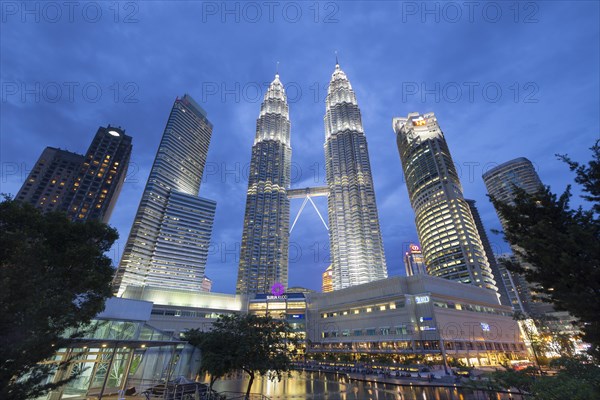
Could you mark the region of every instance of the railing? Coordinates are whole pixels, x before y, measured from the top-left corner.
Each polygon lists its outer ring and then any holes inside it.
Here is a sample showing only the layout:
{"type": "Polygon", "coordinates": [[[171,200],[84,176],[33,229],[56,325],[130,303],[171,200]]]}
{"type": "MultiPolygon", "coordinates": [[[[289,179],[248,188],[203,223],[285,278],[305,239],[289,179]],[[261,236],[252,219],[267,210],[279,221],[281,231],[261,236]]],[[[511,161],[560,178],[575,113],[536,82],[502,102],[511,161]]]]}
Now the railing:
{"type": "Polygon", "coordinates": [[[271,399],[267,396],[260,394],[254,393],[250,393],[250,397],[246,397],[246,396],[245,392],[232,392],[229,391],[225,392],[220,392],[220,394],[225,396],[226,400],[269,400],[271,399]]]}
{"type": "Polygon", "coordinates": [[[170,383],[165,386],[163,382],[147,389],[141,393],[146,400],[223,400],[226,398],[215,391],[209,392],[206,385],[198,382],[193,383],[177,384],[170,383]]]}

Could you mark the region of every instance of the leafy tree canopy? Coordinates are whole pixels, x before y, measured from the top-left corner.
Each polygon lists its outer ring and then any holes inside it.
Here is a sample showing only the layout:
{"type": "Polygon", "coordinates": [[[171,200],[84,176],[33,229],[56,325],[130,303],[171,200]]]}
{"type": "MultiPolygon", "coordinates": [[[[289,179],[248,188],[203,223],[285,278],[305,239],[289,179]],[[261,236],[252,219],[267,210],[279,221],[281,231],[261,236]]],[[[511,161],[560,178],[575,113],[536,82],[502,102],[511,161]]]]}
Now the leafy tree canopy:
{"type": "Polygon", "coordinates": [[[504,228],[504,236],[521,259],[535,267],[524,268],[516,263],[505,263],[509,269],[524,274],[526,280],[535,286],[537,291],[552,302],[557,310],[566,311],[581,321],[584,341],[591,345],[590,353],[600,359],[600,221],[598,217],[600,210],[600,141],[591,148],[594,158],[585,166],[571,160],[566,156],[559,156],[576,174],[575,182],[582,185],[583,198],[593,204],[588,211],[582,207],[575,209],[570,208],[571,190],[569,185],[560,197],[551,192],[549,187],[545,187],[537,193],[529,194],[517,187],[514,188],[515,197],[512,203],[503,203],[493,198],[491,200],[505,221],[504,228]]]}
{"type": "Polygon", "coordinates": [[[502,389],[516,388],[519,393],[530,393],[532,400],[600,400],[600,367],[589,362],[585,357],[561,357],[551,362],[551,366],[557,370],[556,374],[551,376],[536,376],[533,369],[518,371],[508,368],[504,371],[497,371],[488,375],[488,387],[495,390],[502,389]]]}
{"type": "Polygon", "coordinates": [[[63,347],[69,338],[63,337],[68,329],[71,338],[81,335],[81,329],[98,313],[103,310],[105,299],[111,295],[110,284],[113,272],[110,259],[103,254],[110,248],[118,236],[114,229],[98,221],[72,222],[62,213],[51,213],[43,214],[30,205],[6,198],[0,204],[0,361],[0,398],[21,400],[37,396],[63,383],[49,384],[44,383],[54,367],[38,363],[51,357],[58,348],[63,347]]]}
{"type": "MultiPolygon", "coordinates": [[[[275,319],[269,316],[248,315],[220,316],[218,320],[214,323],[211,331],[205,333],[194,331],[188,332],[187,340],[201,349],[202,353],[201,370],[208,372],[217,377],[239,370],[245,371],[250,377],[246,395],[248,398],[256,374],[265,375],[272,379],[281,379],[284,373],[290,370],[292,359],[298,348],[298,341],[287,321],[275,319]]],[[[211,377],[211,386],[214,381],[211,377]]]]}

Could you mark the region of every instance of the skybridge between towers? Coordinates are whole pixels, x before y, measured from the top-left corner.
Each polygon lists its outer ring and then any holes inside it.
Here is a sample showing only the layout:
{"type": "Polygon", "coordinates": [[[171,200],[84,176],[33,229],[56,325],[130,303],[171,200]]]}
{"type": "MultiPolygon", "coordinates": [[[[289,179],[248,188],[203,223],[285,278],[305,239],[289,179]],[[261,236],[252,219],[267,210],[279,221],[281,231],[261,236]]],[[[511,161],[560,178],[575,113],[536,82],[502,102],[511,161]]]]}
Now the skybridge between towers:
{"type": "Polygon", "coordinates": [[[319,186],[317,187],[311,187],[292,189],[287,189],[287,195],[290,200],[295,199],[304,199],[304,200],[294,220],[290,229],[290,233],[291,233],[307,203],[310,202],[313,207],[317,213],[323,224],[327,232],[329,229],[324,219],[312,199],[312,197],[327,197],[329,194],[329,188],[326,186],[319,186]]]}

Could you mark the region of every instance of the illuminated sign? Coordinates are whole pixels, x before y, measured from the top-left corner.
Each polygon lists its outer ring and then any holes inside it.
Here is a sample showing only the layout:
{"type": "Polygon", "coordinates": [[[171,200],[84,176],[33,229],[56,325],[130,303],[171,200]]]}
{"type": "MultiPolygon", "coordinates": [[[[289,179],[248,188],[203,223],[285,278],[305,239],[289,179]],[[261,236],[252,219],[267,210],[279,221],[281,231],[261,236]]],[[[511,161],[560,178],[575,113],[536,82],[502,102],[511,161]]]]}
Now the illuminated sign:
{"type": "Polygon", "coordinates": [[[420,322],[427,321],[431,321],[432,319],[432,317],[420,317],[420,322]]]}
{"type": "Polygon", "coordinates": [[[414,244],[410,244],[410,249],[411,253],[420,253],[421,251],[419,246],[414,244]]]}
{"type": "Polygon", "coordinates": [[[293,319],[303,319],[305,318],[304,314],[290,314],[289,316],[293,319]]]}
{"type": "Polygon", "coordinates": [[[428,303],[430,301],[430,297],[428,296],[415,296],[415,302],[418,304],[428,303]]]}
{"type": "Polygon", "coordinates": [[[490,328],[489,324],[481,322],[480,324],[482,329],[482,331],[487,332],[491,331],[490,330],[490,328]]]}
{"type": "Polygon", "coordinates": [[[284,294],[285,290],[285,289],[284,285],[278,282],[275,282],[271,288],[271,293],[275,296],[280,296],[284,294]]]}
{"type": "Polygon", "coordinates": [[[287,299],[287,295],[274,296],[272,295],[267,295],[266,298],[268,300],[285,300],[287,299]]]}

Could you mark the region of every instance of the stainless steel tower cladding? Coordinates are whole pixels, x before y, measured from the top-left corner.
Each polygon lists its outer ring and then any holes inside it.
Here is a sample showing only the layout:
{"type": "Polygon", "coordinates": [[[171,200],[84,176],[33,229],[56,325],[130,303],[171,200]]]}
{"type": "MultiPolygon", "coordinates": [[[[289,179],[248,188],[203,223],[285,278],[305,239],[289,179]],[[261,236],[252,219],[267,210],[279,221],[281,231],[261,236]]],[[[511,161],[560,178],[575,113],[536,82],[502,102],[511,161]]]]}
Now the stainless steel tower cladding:
{"type": "Polygon", "coordinates": [[[387,270],[373,184],[367,143],[355,94],[346,75],[337,62],[329,85],[324,120],[326,137],[325,142],[326,177],[329,190],[328,203],[329,230],[333,275],[333,289],[337,290],[378,280],[387,278],[387,270]]]}
{"type": "Polygon", "coordinates": [[[239,266],[236,290],[237,294],[260,293],[268,293],[274,284],[278,283],[287,289],[288,277],[288,260],[290,205],[287,193],[291,179],[291,157],[289,112],[285,90],[277,73],[265,95],[256,125],[256,134],[252,151],[239,266]]]}

